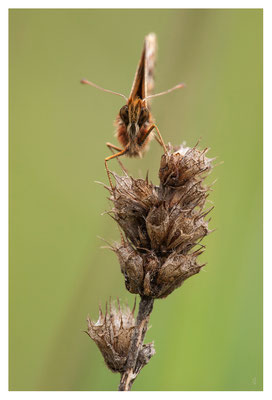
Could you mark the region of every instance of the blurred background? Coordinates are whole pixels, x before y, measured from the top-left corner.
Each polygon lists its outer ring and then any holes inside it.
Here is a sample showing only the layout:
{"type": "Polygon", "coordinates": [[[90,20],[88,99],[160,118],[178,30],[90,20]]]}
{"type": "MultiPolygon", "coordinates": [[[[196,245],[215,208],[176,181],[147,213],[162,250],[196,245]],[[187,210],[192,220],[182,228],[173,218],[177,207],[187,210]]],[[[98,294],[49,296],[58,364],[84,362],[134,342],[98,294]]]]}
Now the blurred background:
{"type": "MultiPolygon", "coordinates": [[[[193,277],[166,299],[156,301],[146,340],[155,341],[156,355],[135,381],[134,390],[262,390],[262,10],[14,10],[9,11],[10,50],[10,258],[10,390],[116,390],[120,377],[107,370],[97,347],[83,331],[86,327],[86,314],[97,319],[99,302],[104,305],[109,296],[133,303],[135,297],[126,291],[116,256],[111,251],[100,248],[104,245],[99,236],[110,242],[119,239],[118,229],[108,215],[100,215],[110,207],[106,190],[94,181],[107,182],[103,159],[110,154],[104,142],[115,143],[113,121],[124,102],[117,97],[80,84],[80,79],[86,78],[102,86],[128,95],[142,49],[144,36],[153,31],[158,35],[158,57],[156,71],[156,92],[170,88],[179,82],[186,82],[187,88],[153,100],[152,111],[165,141],[179,144],[184,141],[191,147],[201,138],[200,148],[210,147],[209,156],[225,162],[213,170],[208,182],[218,179],[209,198],[215,204],[210,227],[217,230],[205,239],[207,248],[200,261],[208,263],[201,273],[193,277]]],[[[162,151],[155,140],[143,159],[121,159],[134,177],[145,177],[147,169],[152,182],[158,183],[157,172],[162,151]]],[[[110,168],[120,171],[117,160],[110,163],[110,168]]]]}

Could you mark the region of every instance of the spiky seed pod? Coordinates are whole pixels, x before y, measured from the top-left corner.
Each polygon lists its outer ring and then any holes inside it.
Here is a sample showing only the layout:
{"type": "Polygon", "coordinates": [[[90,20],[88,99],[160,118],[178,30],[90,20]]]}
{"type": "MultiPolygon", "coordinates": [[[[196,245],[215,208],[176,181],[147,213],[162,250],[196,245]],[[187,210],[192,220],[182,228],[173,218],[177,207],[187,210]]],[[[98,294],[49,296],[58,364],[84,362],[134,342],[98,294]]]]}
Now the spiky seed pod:
{"type": "Polygon", "coordinates": [[[132,246],[130,246],[128,242],[124,242],[123,245],[116,245],[115,249],[117,256],[118,254],[119,262],[121,267],[121,271],[125,277],[125,281],[126,287],[129,292],[137,294],[139,286],[140,286],[144,276],[143,263],[142,257],[138,253],[132,246]]]}
{"type": "MultiPolygon", "coordinates": [[[[176,288],[180,286],[183,282],[191,276],[198,273],[203,266],[204,265],[198,265],[196,261],[197,256],[203,252],[201,251],[197,251],[188,255],[179,254],[174,252],[171,256],[169,256],[165,262],[159,270],[156,282],[157,286],[162,288],[159,293],[159,297],[165,297],[169,294],[176,288]]],[[[152,287],[152,282],[149,282],[149,287],[152,287]]]]}
{"type": "MultiPolygon", "coordinates": [[[[134,315],[135,305],[132,310],[127,306],[123,306],[122,309],[118,300],[118,308],[116,308],[113,302],[110,302],[109,312],[107,305],[105,315],[102,312],[101,308],[99,308],[99,318],[97,322],[92,321],[89,317],[87,319],[88,327],[86,332],[95,342],[100,350],[109,369],[114,372],[124,372],[124,368],[127,358],[135,324],[135,319],[134,315]]],[[[138,363],[140,368],[147,364],[155,352],[152,342],[143,346],[139,354],[139,359],[138,363]]]]}
{"type": "Polygon", "coordinates": [[[209,151],[208,147],[201,151],[195,147],[191,148],[182,146],[174,150],[174,152],[168,152],[162,156],[159,174],[160,181],[163,186],[182,187],[188,182],[194,183],[194,179],[201,180],[200,176],[205,172],[210,171],[212,167],[211,163],[212,159],[208,159],[205,155],[209,151]]]}
{"type": "Polygon", "coordinates": [[[125,235],[121,243],[112,247],[118,256],[127,289],[132,293],[155,298],[165,297],[178,287],[189,277],[199,272],[203,266],[198,264],[196,258],[204,251],[192,249],[197,245],[204,247],[198,244],[210,231],[208,227],[208,221],[204,219],[211,209],[205,210],[206,201],[210,187],[204,185],[203,181],[212,168],[211,160],[206,157],[207,149],[201,151],[196,148],[181,147],[170,151],[162,156],[159,173],[160,186],[156,186],[147,180],[135,179],[127,175],[121,176],[113,173],[116,183],[115,189],[108,188],[111,194],[110,198],[113,203],[112,216],[119,224],[125,235]]]}

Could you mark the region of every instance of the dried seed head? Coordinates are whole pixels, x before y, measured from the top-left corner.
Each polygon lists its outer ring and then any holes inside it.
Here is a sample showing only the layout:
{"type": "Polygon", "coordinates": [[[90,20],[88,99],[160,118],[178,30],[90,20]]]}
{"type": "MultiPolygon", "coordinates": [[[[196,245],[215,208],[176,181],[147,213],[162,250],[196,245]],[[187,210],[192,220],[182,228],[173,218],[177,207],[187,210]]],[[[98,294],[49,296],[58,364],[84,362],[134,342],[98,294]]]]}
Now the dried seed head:
{"type": "Polygon", "coordinates": [[[113,193],[110,188],[112,195],[111,199],[114,204],[114,209],[112,210],[113,216],[123,230],[128,239],[136,246],[140,246],[145,247],[148,243],[148,237],[145,232],[145,219],[152,205],[157,202],[157,195],[156,188],[152,184],[145,180],[139,179],[135,180],[127,175],[123,176],[118,176],[117,174],[113,174],[116,181],[116,186],[113,193]]]}
{"type": "Polygon", "coordinates": [[[210,171],[211,167],[211,159],[208,159],[205,155],[209,149],[207,148],[202,151],[198,150],[196,147],[190,148],[182,146],[182,145],[172,153],[170,151],[162,156],[159,174],[160,180],[162,185],[165,186],[179,187],[183,185],[190,180],[198,179],[205,172],[210,171]]]}
{"type": "Polygon", "coordinates": [[[198,265],[196,261],[196,257],[201,253],[199,251],[194,253],[185,255],[176,253],[172,253],[165,262],[159,270],[157,278],[157,286],[161,288],[158,297],[162,298],[165,297],[178,287],[188,278],[193,275],[198,273],[203,266],[204,265],[198,265]]]}
{"type": "Polygon", "coordinates": [[[112,249],[117,253],[119,260],[122,272],[125,278],[125,283],[126,287],[129,292],[137,294],[139,286],[140,286],[144,276],[143,265],[143,261],[141,257],[135,249],[126,241],[124,241],[123,245],[117,245],[112,249]]]}
{"type": "Polygon", "coordinates": [[[197,245],[203,247],[198,243],[210,232],[205,217],[212,209],[204,210],[210,188],[203,185],[203,181],[211,169],[211,160],[205,156],[207,149],[201,151],[196,148],[186,148],[181,146],[178,150],[170,151],[162,156],[159,173],[160,181],[160,186],[155,186],[147,180],[135,179],[127,175],[121,177],[115,174],[116,185],[114,189],[110,189],[113,206],[112,213],[114,218],[123,230],[125,237],[121,245],[116,245],[112,248],[118,256],[127,289],[132,293],[138,293],[143,296],[158,298],[165,297],[178,287],[189,277],[199,272],[203,265],[198,265],[196,260],[201,251],[192,249],[197,245]]]}
{"type": "Polygon", "coordinates": [[[95,342],[99,348],[108,367],[114,372],[121,372],[126,361],[130,344],[132,333],[135,326],[134,310],[132,311],[127,307],[125,307],[116,309],[114,304],[110,304],[110,311],[106,310],[105,316],[99,309],[99,318],[97,322],[92,322],[90,318],[87,318],[88,326],[87,333],[95,342]]]}
{"type": "MultiPolygon", "coordinates": [[[[134,314],[135,306],[132,311],[128,306],[121,307],[118,300],[118,308],[115,307],[114,303],[110,303],[109,312],[107,305],[105,314],[102,313],[101,308],[99,310],[99,318],[97,322],[92,321],[89,317],[87,318],[88,328],[86,332],[95,342],[99,348],[104,358],[106,364],[111,371],[123,373],[131,342],[131,338],[135,327],[135,319],[134,314]]],[[[139,356],[142,366],[147,363],[155,352],[152,342],[143,346],[139,354],[139,356]]]]}

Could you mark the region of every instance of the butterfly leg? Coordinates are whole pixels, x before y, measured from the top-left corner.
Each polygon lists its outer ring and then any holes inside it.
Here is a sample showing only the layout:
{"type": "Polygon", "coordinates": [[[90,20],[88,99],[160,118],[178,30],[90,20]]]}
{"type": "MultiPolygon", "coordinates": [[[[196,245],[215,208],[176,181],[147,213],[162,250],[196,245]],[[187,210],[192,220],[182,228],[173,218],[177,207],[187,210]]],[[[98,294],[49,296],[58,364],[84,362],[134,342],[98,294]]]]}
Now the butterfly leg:
{"type": "Polygon", "coordinates": [[[105,166],[109,181],[110,185],[113,191],[114,187],[112,183],[109,170],[107,164],[108,161],[114,158],[121,156],[127,152],[127,149],[126,148],[122,150],[121,151],[106,158],[105,159],[105,166]]]}
{"type": "Polygon", "coordinates": [[[167,149],[165,144],[163,140],[159,130],[157,126],[158,125],[153,124],[153,129],[154,127],[158,136],[156,137],[155,135],[155,137],[157,140],[157,142],[159,138],[159,142],[163,148],[165,153],[167,153],[167,149]]]}
{"type": "Polygon", "coordinates": [[[163,147],[163,145],[158,136],[156,134],[154,137],[157,142],[163,147]]]}
{"type": "MultiPolygon", "coordinates": [[[[117,150],[119,152],[123,150],[123,149],[120,148],[108,142],[106,144],[107,146],[113,153],[114,154],[113,150],[117,150]]],[[[128,172],[121,161],[120,161],[118,157],[117,156],[117,160],[123,171],[128,174],[128,172]]]]}
{"type": "Polygon", "coordinates": [[[158,142],[163,148],[165,153],[167,152],[167,149],[160,133],[158,127],[154,124],[152,124],[146,133],[142,141],[142,145],[143,144],[145,140],[146,140],[148,136],[152,131],[155,127],[156,132],[158,136],[159,137],[155,136],[155,138],[158,142]]]}

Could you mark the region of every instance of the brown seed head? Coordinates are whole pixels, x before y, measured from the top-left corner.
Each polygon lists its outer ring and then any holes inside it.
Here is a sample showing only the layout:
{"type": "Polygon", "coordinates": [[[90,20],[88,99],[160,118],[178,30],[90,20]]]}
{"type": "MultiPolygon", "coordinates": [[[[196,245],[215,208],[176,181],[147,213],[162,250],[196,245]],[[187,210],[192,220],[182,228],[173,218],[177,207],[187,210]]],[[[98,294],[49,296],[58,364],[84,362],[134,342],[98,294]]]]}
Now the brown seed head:
{"type": "Polygon", "coordinates": [[[201,179],[202,174],[211,170],[211,159],[208,159],[205,155],[209,149],[205,148],[202,152],[195,147],[192,148],[181,146],[177,148],[172,152],[167,153],[162,156],[159,174],[160,181],[163,186],[168,186],[179,187],[184,186],[185,183],[189,181],[201,179]]]}
{"type": "Polygon", "coordinates": [[[204,185],[203,181],[212,167],[211,160],[205,156],[207,149],[201,151],[195,148],[185,148],[181,146],[177,151],[170,151],[162,156],[159,173],[160,181],[160,186],[155,186],[147,180],[135,179],[127,175],[121,176],[114,174],[116,185],[114,189],[110,189],[113,204],[112,215],[124,232],[125,238],[121,244],[116,245],[112,248],[118,256],[127,289],[132,293],[157,298],[165,297],[178,287],[189,277],[199,272],[203,265],[198,265],[196,259],[202,251],[194,249],[195,246],[202,246],[198,243],[209,233],[208,222],[205,218],[211,209],[204,209],[210,188],[204,185]]]}
{"type": "MultiPolygon", "coordinates": [[[[128,306],[121,307],[118,300],[118,308],[115,307],[114,303],[110,303],[109,311],[107,305],[105,314],[102,313],[101,308],[99,310],[99,318],[97,322],[92,321],[89,317],[87,319],[88,327],[86,332],[95,342],[99,348],[109,369],[113,371],[122,373],[126,362],[133,332],[135,325],[134,308],[131,311],[128,306]]],[[[155,352],[152,343],[150,343],[143,346],[138,358],[144,366],[155,352]]]]}

